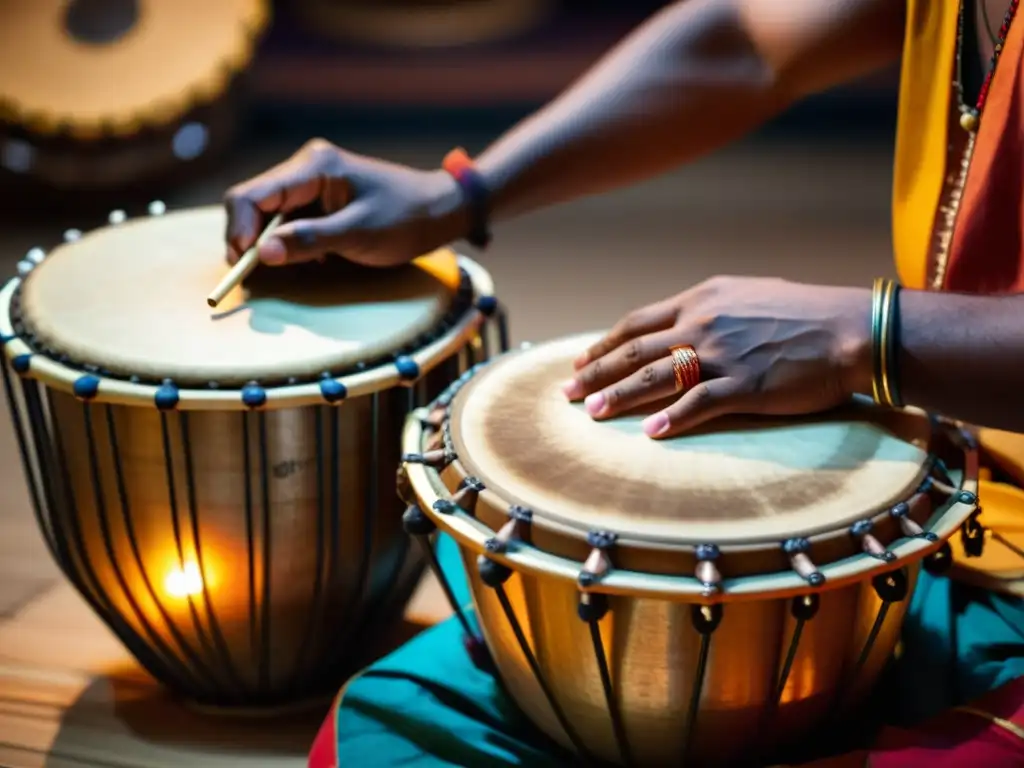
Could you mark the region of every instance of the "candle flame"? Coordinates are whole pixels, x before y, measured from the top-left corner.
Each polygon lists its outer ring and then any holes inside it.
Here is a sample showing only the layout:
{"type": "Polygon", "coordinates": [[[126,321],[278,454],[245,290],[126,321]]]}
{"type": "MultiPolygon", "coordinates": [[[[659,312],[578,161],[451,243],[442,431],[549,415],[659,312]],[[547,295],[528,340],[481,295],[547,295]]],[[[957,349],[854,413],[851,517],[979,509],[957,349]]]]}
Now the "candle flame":
{"type": "Polygon", "coordinates": [[[189,561],[184,563],[182,567],[173,569],[168,575],[165,581],[165,589],[170,596],[177,598],[184,598],[199,595],[203,590],[203,580],[197,563],[189,561]]]}

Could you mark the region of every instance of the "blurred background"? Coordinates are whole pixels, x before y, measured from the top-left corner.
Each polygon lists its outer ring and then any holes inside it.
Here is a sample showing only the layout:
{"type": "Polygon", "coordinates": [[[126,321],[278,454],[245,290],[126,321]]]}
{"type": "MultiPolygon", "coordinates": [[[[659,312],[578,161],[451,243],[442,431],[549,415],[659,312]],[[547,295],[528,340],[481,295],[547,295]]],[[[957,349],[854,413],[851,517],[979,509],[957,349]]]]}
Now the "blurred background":
{"type": "MultiPolygon", "coordinates": [[[[67,230],[86,230],[106,223],[111,211],[144,216],[154,200],[170,209],[219,202],[226,187],[284,159],[310,137],[323,136],[345,148],[423,167],[436,167],[447,150],[462,145],[472,153],[567,86],[608,48],[664,3],[644,0],[203,0],[0,0],[0,272],[10,276],[31,248],[56,246],[67,230]]],[[[718,273],[777,275],[807,281],[868,285],[874,276],[891,272],[889,229],[890,170],[895,119],[896,73],[890,72],[802,104],[755,135],[685,169],[632,189],[550,210],[498,228],[491,251],[481,257],[510,313],[513,343],[609,326],[624,312],[718,273]]],[[[86,642],[55,644],[71,623],[96,621],[77,600],[41,607],[59,579],[31,517],[10,423],[4,412],[0,422],[0,519],[0,670],[15,657],[61,656],[65,676],[86,642]]],[[[46,708],[108,695],[92,684],[50,675],[51,686],[31,714],[0,714],[0,758],[6,747],[32,765],[72,765],[47,758],[63,740],[46,708]],[[36,734],[32,747],[12,745],[25,733],[36,734]]],[[[294,755],[304,754],[312,734],[302,731],[294,755]]],[[[84,651],[82,670],[107,651],[84,651]]]]}
{"type": "MultiPolygon", "coordinates": [[[[219,201],[226,186],[287,157],[309,137],[322,136],[349,149],[432,168],[457,144],[473,152],[557,93],[663,2],[598,0],[280,0],[269,5],[253,0],[146,2],[139,0],[0,0],[0,99],[1,193],[0,267],[10,273],[29,247],[54,245],[67,228],[86,229],[104,223],[109,209],[142,214],[149,199],[162,199],[171,208],[219,201]],[[6,82],[37,109],[12,109],[6,82]],[[168,100],[185,91],[192,100],[168,100]]],[[[819,281],[864,283],[889,267],[888,206],[897,73],[890,72],[800,105],[748,140],[676,173],[635,189],[559,208],[500,228],[486,262],[512,312],[513,335],[531,340],[610,323],[623,311],[716,272],[771,273],[819,281]],[[630,261],[629,280],[615,280],[625,255],[630,261]],[[571,289],[574,301],[571,315],[562,300],[571,289]]]]}

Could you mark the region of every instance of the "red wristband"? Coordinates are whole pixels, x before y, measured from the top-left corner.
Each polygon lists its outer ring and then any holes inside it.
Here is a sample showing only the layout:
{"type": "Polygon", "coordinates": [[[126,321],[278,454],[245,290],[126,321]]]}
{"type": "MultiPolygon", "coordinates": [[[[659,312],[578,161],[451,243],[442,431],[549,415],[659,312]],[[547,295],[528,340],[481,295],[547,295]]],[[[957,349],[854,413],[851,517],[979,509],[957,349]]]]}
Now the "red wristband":
{"type": "Polygon", "coordinates": [[[470,218],[470,230],[465,239],[472,245],[482,250],[487,247],[491,239],[489,220],[488,191],[483,179],[469,155],[461,148],[455,148],[447,154],[442,163],[442,169],[451,175],[460,187],[466,202],[470,218]]]}

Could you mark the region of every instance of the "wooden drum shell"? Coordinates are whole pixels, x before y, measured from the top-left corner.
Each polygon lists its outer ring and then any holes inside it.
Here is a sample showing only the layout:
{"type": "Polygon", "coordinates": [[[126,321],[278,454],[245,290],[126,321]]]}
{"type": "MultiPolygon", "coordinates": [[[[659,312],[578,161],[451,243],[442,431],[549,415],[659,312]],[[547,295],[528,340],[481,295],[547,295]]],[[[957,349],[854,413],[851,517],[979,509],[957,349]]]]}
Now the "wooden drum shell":
{"type": "MultiPolygon", "coordinates": [[[[798,621],[791,613],[792,598],[729,603],[714,634],[703,676],[696,720],[700,723],[687,738],[686,728],[701,652],[701,635],[694,630],[690,614],[697,603],[613,595],[600,630],[621,713],[632,766],[727,765],[750,755],[753,742],[759,750],[792,744],[808,734],[836,707],[856,703],[872,688],[896,646],[909,599],[890,606],[880,634],[867,643],[881,603],[869,580],[822,594],[817,616],[801,626],[798,655],[784,687],[776,716],[768,720],[776,696],[775,683],[791,646],[798,621]],[[870,650],[850,689],[845,678],[866,646],[870,650]]],[[[504,587],[549,688],[590,753],[613,764],[622,764],[591,643],[589,624],[576,617],[579,590],[573,583],[517,572],[504,587]]],[[[481,581],[474,553],[462,550],[479,622],[499,673],[512,698],[534,723],[568,750],[573,748],[531,670],[493,590],[481,581]]],[[[909,569],[912,589],[919,566],[909,569]]]]}

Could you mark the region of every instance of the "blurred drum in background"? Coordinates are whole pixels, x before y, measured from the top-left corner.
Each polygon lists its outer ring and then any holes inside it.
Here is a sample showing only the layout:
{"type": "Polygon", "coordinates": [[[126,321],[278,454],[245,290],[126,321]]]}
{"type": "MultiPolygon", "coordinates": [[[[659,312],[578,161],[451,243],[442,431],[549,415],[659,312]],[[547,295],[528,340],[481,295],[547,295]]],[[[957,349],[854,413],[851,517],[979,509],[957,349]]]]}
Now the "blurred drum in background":
{"type": "Polygon", "coordinates": [[[5,61],[0,70],[0,182],[13,186],[65,191],[133,190],[138,185],[165,179],[176,180],[195,172],[227,146],[236,128],[239,105],[237,86],[269,21],[269,0],[31,0],[0,0],[0,47],[5,61]]]}
{"type": "Polygon", "coordinates": [[[541,23],[551,12],[555,4],[553,0],[300,0],[295,6],[298,13],[315,34],[341,40],[408,48],[448,47],[484,43],[516,36],[541,23]]]}
{"type": "Polygon", "coordinates": [[[177,693],[211,707],[274,708],[330,694],[397,623],[421,573],[421,552],[409,548],[395,491],[401,426],[408,411],[434,397],[487,352],[487,318],[500,318],[488,275],[477,265],[444,249],[395,270],[368,269],[339,259],[254,275],[210,311],[204,297],[225,272],[222,209],[202,208],[125,221],[73,238],[47,256],[37,251],[0,293],[0,338],[4,346],[3,376],[39,526],[52,555],[79,593],[151,674],[177,693]]]}

